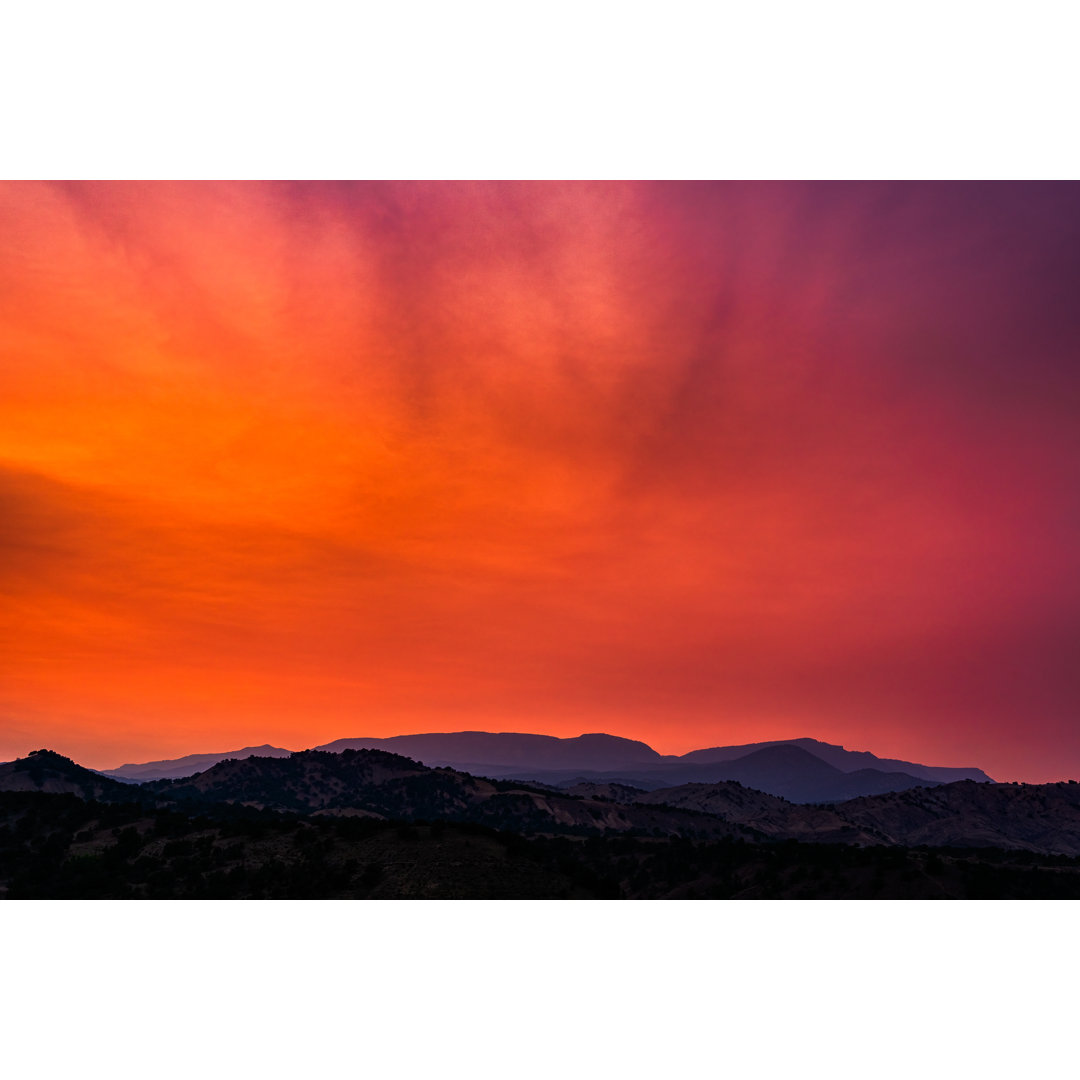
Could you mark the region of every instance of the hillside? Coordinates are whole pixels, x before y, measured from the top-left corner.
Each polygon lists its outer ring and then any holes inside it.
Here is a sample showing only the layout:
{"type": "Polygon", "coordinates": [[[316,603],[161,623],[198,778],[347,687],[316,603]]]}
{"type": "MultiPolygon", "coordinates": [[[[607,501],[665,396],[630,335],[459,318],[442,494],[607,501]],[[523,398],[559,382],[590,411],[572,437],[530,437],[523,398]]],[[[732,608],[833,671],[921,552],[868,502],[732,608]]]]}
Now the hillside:
{"type": "Polygon", "coordinates": [[[687,785],[632,795],[635,802],[683,807],[717,815],[752,828],[772,838],[817,842],[975,848],[986,847],[1066,855],[1080,855],[1080,785],[1074,782],[1039,785],[984,784],[966,780],[949,784],[892,792],[820,806],[799,805],[730,783],[687,785]]]}
{"type": "Polygon", "coordinates": [[[54,794],[71,794],[83,799],[93,799],[111,801],[129,801],[137,797],[134,790],[128,785],[96,773],[53,751],[42,749],[30,753],[27,757],[0,764],[0,791],[15,792],[40,792],[54,794]]]}
{"type": "Polygon", "coordinates": [[[560,868],[555,859],[538,859],[520,838],[470,824],[416,826],[350,818],[302,819],[292,815],[250,813],[244,817],[223,820],[219,814],[192,817],[172,810],[84,801],[73,796],[4,791],[0,795],[0,899],[592,899],[619,895],[616,887],[600,881],[582,864],[560,868]]]}
{"type": "Polygon", "coordinates": [[[304,751],[285,758],[254,756],[223,761],[192,777],[133,784],[105,778],[48,749],[0,766],[0,791],[70,794],[83,799],[157,807],[186,806],[199,813],[220,805],[310,816],[364,817],[379,820],[468,822],[521,833],[575,836],[632,835],[707,839],[788,840],[868,845],[988,847],[1080,856],[1080,786],[1074,782],[1040,785],[996,785],[965,780],[945,785],[923,785],[840,801],[801,804],[762,787],[777,776],[804,796],[853,782],[867,783],[865,774],[882,777],[875,769],[844,774],[797,747],[779,744],[735,760],[704,766],[737,775],[719,782],[678,785],[650,791],[627,785],[581,781],[567,791],[475,776],[447,768],[430,768],[411,759],[379,750],[304,751]]]}
{"type": "Polygon", "coordinates": [[[980,784],[968,780],[929,789],[919,789],[851,800],[835,808],[848,822],[879,834],[888,843],[914,845],[992,847],[1074,855],[1080,855],[1080,785],[1073,781],[1038,785],[1018,784],[980,784]]]}
{"type": "Polygon", "coordinates": [[[943,850],[825,844],[730,842],[620,835],[583,837],[518,835],[469,824],[414,825],[348,817],[308,817],[251,810],[230,817],[219,812],[192,814],[129,803],[101,803],[36,792],[0,792],[0,899],[964,899],[1080,899],[1080,858],[981,849],[943,850]]]}
{"type": "Polygon", "coordinates": [[[378,750],[346,750],[339,753],[305,750],[286,759],[257,758],[224,761],[191,778],[145,782],[140,789],[159,798],[228,803],[295,813],[346,816],[367,816],[393,820],[466,821],[518,831],[576,834],[639,832],[649,834],[712,837],[736,835],[750,837],[752,832],[717,818],[677,808],[631,806],[572,796],[511,781],[490,780],[444,768],[432,769],[405,757],[378,750]]]}
{"type": "Polygon", "coordinates": [[[748,788],[737,782],[722,782],[714,784],[692,784],[635,795],[635,801],[646,804],[680,807],[717,815],[728,821],[750,827],[772,839],[788,839],[813,842],[870,845],[888,842],[882,835],[872,828],[859,826],[846,819],[839,808],[798,805],[782,798],[748,788]]]}

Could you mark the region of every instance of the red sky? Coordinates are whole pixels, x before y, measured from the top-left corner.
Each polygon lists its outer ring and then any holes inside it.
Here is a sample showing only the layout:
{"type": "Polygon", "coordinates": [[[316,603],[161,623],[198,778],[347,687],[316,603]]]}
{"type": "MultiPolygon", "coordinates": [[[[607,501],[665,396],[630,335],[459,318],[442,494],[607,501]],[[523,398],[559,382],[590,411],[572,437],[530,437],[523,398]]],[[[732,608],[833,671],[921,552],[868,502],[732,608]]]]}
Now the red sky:
{"type": "Polygon", "coordinates": [[[600,730],[645,740],[662,752],[801,735],[936,764],[979,765],[1000,780],[1080,777],[1080,186],[1073,184],[555,184],[5,184],[0,200],[0,760],[46,745],[94,767],[270,742],[297,749],[341,737],[471,728],[571,735],[600,730]]]}

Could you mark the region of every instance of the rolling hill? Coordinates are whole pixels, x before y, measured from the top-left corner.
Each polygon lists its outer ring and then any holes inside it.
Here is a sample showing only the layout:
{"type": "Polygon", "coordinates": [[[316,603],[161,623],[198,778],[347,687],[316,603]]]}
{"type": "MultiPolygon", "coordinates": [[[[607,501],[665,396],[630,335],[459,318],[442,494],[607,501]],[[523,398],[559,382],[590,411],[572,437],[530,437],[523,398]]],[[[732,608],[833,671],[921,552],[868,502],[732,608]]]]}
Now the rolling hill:
{"type": "MultiPolygon", "coordinates": [[[[565,791],[471,775],[378,750],[314,751],[222,761],[192,777],[134,784],[111,780],[45,749],[0,766],[0,898],[751,898],[1075,898],[1080,896],[1080,786],[1074,782],[1034,785],[958,782],[919,786],[827,804],[801,804],[730,780],[649,790],[586,780],[565,791]]],[[[779,745],[715,765],[738,766],[748,775],[787,767],[810,776],[799,747],[779,745]]],[[[832,780],[831,767],[817,759],[815,773],[832,780]]]]}
{"type": "Polygon", "coordinates": [[[581,798],[512,781],[489,780],[446,768],[430,768],[408,758],[380,750],[344,750],[337,753],[313,750],[295,753],[286,759],[254,758],[225,760],[188,779],[150,781],[140,786],[143,792],[172,801],[221,802],[296,813],[342,816],[367,816],[381,819],[470,822],[517,831],[579,835],[633,832],[653,834],[710,837],[738,835],[750,839],[753,832],[706,815],[666,806],[642,807],[581,798]]]}
{"type": "Polygon", "coordinates": [[[30,752],[29,756],[10,762],[0,763],[0,791],[15,792],[40,792],[52,794],[72,794],[82,799],[115,802],[130,801],[137,797],[137,790],[129,785],[94,772],[51,750],[43,749],[30,752]]]}

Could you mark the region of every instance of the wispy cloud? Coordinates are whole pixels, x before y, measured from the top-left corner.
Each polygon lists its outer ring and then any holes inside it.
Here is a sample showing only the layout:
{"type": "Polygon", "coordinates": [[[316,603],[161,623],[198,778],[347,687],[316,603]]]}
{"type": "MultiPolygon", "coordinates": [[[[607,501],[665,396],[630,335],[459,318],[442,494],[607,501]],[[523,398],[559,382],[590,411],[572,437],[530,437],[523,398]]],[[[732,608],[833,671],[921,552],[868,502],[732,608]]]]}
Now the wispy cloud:
{"type": "Polygon", "coordinates": [[[717,741],[811,733],[898,755],[976,757],[993,775],[1057,775],[1062,766],[1077,690],[1063,663],[1080,605],[1077,574],[1080,372],[1077,368],[1080,196],[1075,185],[509,184],[9,184],[1,186],[0,461],[3,708],[60,747],[130,746],[129,758],[193,751],[197,737],[303,745],[350,733],[388,734],[403,727],[516,726],[567,734],[606,727],[672,751],[717,741]]]}

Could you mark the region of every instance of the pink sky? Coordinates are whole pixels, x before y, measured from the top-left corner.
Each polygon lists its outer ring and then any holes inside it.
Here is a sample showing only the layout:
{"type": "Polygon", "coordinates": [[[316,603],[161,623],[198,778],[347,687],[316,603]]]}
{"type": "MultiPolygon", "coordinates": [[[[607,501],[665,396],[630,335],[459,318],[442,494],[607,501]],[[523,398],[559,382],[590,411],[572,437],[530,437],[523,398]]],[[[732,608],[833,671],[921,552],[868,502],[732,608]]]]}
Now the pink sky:
{"type": "Polygon", "coordinates": [[[1079,777],[1080,319],[1080,190],[1076,184],[554,184],[0,184],[0,346],[0,590],[0,760],[46,745],[93,767],[269,742],[297,749],[340,737],[472,728],[571,735],[600,730],[645,740],[661,751],[807,735],[888,756],[984,768],[998,780],[1079,777]]]}

